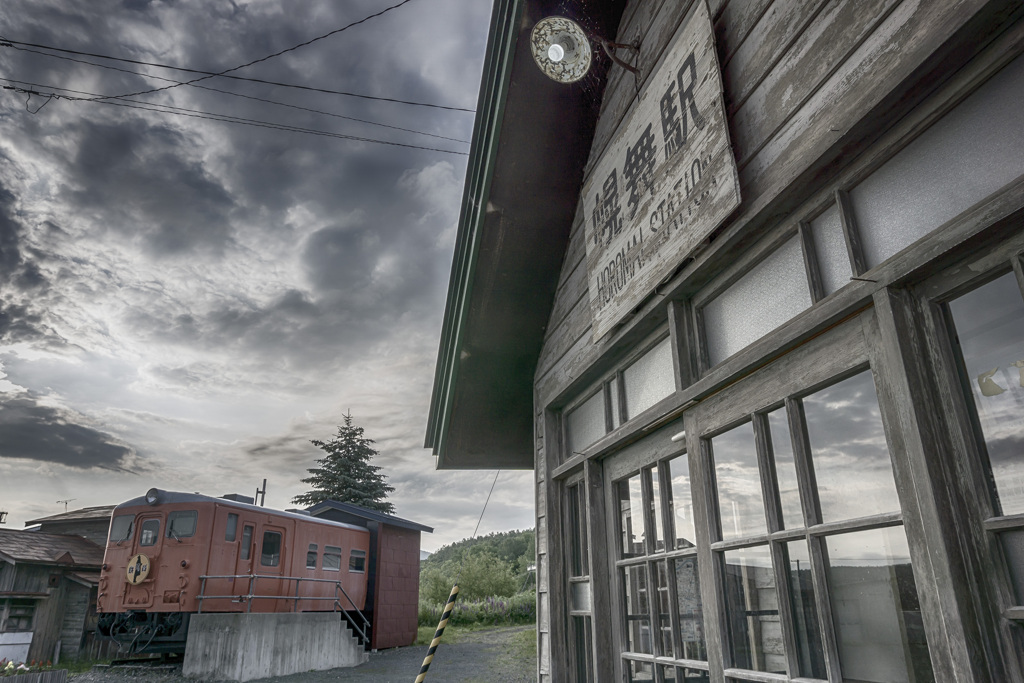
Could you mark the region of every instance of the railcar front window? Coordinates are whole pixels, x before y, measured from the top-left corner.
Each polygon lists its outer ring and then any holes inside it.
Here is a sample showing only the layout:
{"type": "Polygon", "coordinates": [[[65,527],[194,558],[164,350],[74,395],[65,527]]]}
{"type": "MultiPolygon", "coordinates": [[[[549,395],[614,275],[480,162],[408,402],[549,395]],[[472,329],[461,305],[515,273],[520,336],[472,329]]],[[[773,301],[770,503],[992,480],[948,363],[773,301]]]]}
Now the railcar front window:
{"type": "Polygon", "coordinates": [[[167,536],[174,539],[179,540],[183,538],[194,536],[197,528],[197,511],[193,510],[185,511],[173,511],[168,515],[167,536]]]}
{"type": "Polygon", "coordinates": [[[151,546],[155,545],[159,536],[160,521],[157,519],[148,519],[143,522],[141,526],[140,543],[141,546],[151,546]]]}
{"type": "Polygon", "coordinates": [[[281,552],[282,544],[282,537],[281,533],[272,531],[265,531],[263,537],[261,556],[261,564],[264,566],[277,567],[280,563],[281,552]]]}
{"type": "Polygon", "coordinates": [[[114,517],[111,523],[109,540],[113,543],[119,543],[130,540],[134,526],[134,515],[119,515],[114,517]]]}
{"type": "Polygon", "coordinates": [[[325,546],[322,568],[326,571],[340,571],[341,559],[342,552],[340,547],[325,546]]]}
{"type": "Polygon", "coordinates": [[[349,571],[358,573],[365,572],[366,551],[352,549],[349,562],[349,571]]]}

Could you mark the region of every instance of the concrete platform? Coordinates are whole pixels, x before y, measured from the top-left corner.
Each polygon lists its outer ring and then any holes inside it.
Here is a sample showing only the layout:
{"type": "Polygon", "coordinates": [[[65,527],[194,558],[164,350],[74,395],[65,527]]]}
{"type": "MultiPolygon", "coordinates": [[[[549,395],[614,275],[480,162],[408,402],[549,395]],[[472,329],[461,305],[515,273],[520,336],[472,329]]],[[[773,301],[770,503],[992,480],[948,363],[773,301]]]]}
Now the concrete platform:
{"type": "Polygon", "coordinates": [[[368,655],[352,634],[342,616],[337,613],[239,614],[194,614],[191,618],[182,672],[185,676],[201,680],[227,680],[240,682],[307,671],[356,666],[367,661],[368,655]]]}

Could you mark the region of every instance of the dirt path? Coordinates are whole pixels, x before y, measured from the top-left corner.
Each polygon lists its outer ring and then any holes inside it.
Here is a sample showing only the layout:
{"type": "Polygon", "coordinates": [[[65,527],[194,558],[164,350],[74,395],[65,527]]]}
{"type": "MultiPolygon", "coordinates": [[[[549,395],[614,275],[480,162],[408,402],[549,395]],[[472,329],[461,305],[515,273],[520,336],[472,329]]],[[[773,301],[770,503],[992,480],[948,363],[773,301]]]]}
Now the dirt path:
{"type": "MultiPolygon", "coordinates": [[[[520,626],[459,633],[455,638],[441,642],[424,683],[533,683],[536,679],[535,627],[520,626]]],[[[308,672],[260,680],[267,683],[414,683],[427,650],[424,645],[386,650],[370,654],[369,662],[353,668],[308,672]]],[[[123,666],[99,669],[73,676],[69,683],[186,683],[189,679],[182,677],[180,666],[156,668],[123,666]]]]}

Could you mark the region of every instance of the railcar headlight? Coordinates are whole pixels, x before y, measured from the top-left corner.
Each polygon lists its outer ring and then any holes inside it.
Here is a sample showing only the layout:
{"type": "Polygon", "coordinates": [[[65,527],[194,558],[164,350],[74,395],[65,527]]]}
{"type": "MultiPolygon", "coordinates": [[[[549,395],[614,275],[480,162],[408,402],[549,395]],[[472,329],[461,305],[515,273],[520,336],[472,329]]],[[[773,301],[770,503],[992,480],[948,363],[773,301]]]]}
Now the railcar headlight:
{"type": "Polygon", "coordinates": [[[154,505],[158,503],[160,491],[156,488],[152,488],[148,490],[145,497],[147,504],[154,505]]]}

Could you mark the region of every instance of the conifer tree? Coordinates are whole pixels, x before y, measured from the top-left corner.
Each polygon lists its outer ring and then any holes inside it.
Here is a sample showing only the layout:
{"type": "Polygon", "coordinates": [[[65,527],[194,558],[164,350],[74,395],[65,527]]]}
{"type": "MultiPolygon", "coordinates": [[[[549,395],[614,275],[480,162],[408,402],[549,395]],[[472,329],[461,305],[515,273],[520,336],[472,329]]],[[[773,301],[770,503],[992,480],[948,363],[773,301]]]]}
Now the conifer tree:
{"type": "Polygon", "coordinates": [[[372,445],[374,441],[363,436],[364,429],[353,424],[351,414],[345,414],[344,425],[338,427],[338,434],[328,441],[310,440],[313,444],[326,452],[325,456],[316,461],[318,467],[307,470],[311,476],[300,481],[312,485],[312,490],[293,498],[293,503],[311,506],[328,499],[351,503],[389,514],[394,513],[394,505],[385,499],[395,488],[387,484],[386,477],[380,473],[380,468],[369,463],[378,452],[372,445]]]}

